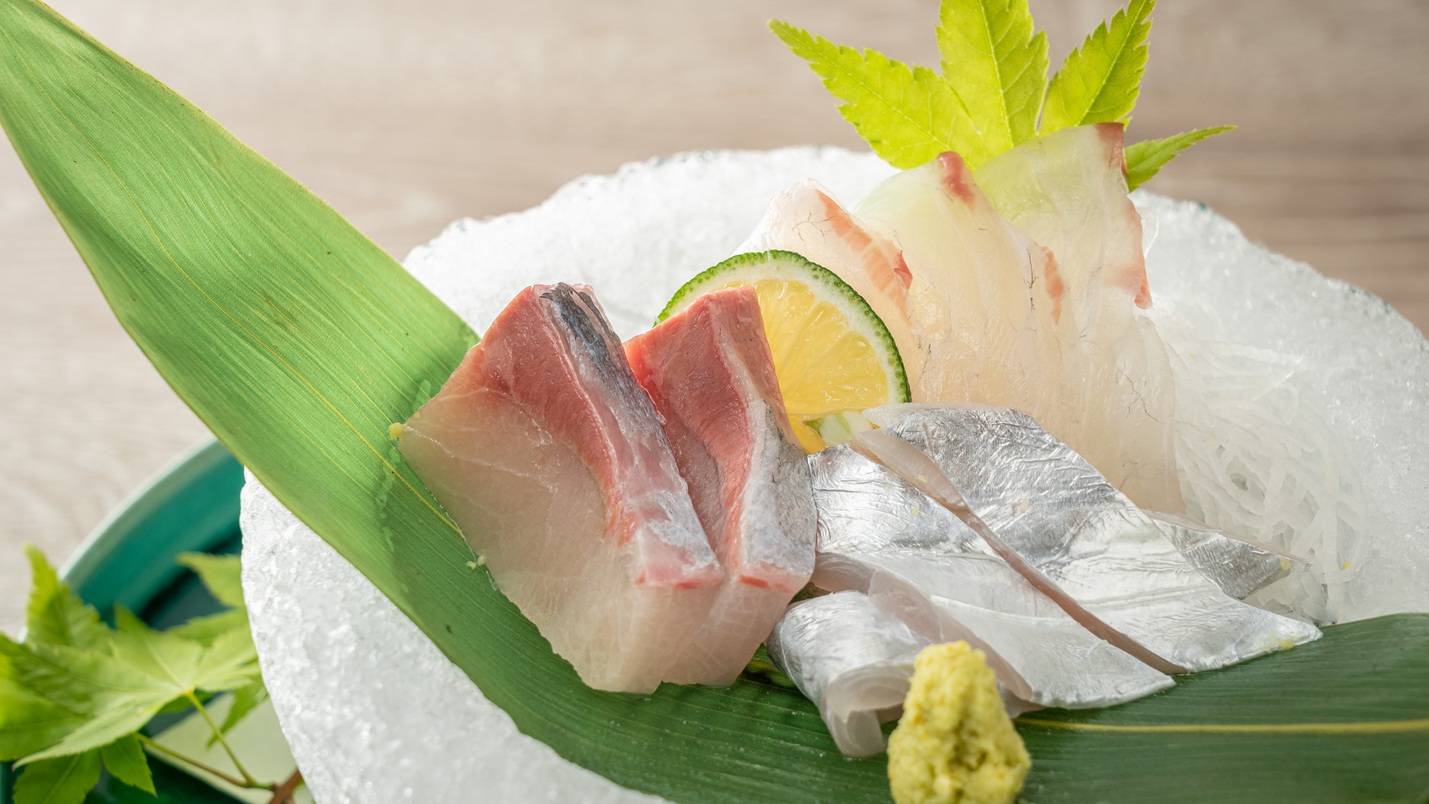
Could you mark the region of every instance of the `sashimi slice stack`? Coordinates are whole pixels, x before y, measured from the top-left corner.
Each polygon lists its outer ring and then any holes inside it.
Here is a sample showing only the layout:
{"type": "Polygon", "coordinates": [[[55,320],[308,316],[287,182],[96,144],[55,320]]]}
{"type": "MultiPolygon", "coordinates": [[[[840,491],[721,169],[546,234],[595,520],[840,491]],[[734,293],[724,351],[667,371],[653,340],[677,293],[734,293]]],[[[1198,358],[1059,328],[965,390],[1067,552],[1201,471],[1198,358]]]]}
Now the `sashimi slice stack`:
{"type": "Polygon", "coordinates": [[[695,360],[722,394],[706,397],[697,385],[671,381],[642,361],[642,373],[660,398],[663,414],[635,378],[623,348],[589,289],[561,284],[526,288],[509,304],[439,392],[407,422],[397,443],[402,454],[453,518],[501,588],[592,688],[648,694],[663,681],[721,684],[731,681],[812,569],[812,517],[802,452],[789,440],[762,326],[740,340],[720,337],[731,322],[748,323],[748,299],[738,294],[711,301],[692,317],[673,317],[631,350],[643,360],[659,355],[676,363],[695,360]],[[743,419],[712,424],[700,405],[745,411],[743,419]],[[716,522],[713,498],[741,512],[716,522]],[[703,525],[687,477],[697,482],[696,497],[716,532],[703,525]],[[779,589],[778,594],[742,594],[744,589],[779,589]]]}
{"type": "Polygon", "coordinates": [[[1174,467],[1174,388],[1164,349],[1151,321],[1139,311],[1152,303],[1145,272],[1140,219],[1127,195],[1120,125],[1106,124],[1066,129],[1013,148],[971,171],[958,154],[948,152],[920,167],[898,173],[875,188],[850,212],[812,185],[799,185],[777,198],[747,244],[795,251],[833,271],[858,291],[882,319],[899,347],[915,402],[961,402],[1003,405],[1021,409],[1086,458],[1141,507],[1178,514],[1184,508],[1174,467]]]}

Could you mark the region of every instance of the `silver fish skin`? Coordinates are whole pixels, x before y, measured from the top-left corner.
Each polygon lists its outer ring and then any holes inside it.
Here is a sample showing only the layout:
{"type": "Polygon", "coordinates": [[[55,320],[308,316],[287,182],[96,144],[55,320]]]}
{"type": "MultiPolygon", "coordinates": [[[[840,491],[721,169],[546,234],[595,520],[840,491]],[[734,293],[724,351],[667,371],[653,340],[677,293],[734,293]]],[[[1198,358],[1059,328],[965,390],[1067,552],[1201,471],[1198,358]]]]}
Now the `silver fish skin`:
{"type": "Polygon", "coordinates": [[[1182,516],[1146,510],[1146,515],[1154,521],[1165,536],[1198,571],[1232,597],[1241,600],[1288,575],[1295,564],[1304,561],[1266,546],[1239,539],[1182,516]]]}
{"type": "Polygon", "coordinates": [[[1311,625],[1255,608],[1230,597],[1196,570],[1163,535],[1160,528],[1083,458],[1045,431],[1028,415],[1008,408],[948,405],[895,405],[869,410],[865,415],[889,434],[904,439],[931,457],[982,521],[1018,555],[1096,617],[1162,659],[1190,671],[1209,670],[1319,638],[1320,632],[1311,625]]]}
{"type": "Polygon", "coordinates": [[[886,750],[880,723],[897,717],[908,690],[918,652],[931,642],[879,607],[866,594],[845,591],[799,601],[788,608],[767,641],[767,651],[774,664],[793,680],[803,694],[818,705],[821,716],[842,754],[851,757],[871,756],[886,750]]]}
{"type": "Polygon", "coordinates": [[[865,591],[880,605],[935,642],[963,640],[983,650],[1002,687],[1012,698],[1038,706],[1081,708],[1109,706],[1138,698],[1173,685],[1173,680],[1091,633],[998,556],[960,519],[889,471],[844,445],[809,456],[818,520],[815,584],[821,588],[865,591]]]}

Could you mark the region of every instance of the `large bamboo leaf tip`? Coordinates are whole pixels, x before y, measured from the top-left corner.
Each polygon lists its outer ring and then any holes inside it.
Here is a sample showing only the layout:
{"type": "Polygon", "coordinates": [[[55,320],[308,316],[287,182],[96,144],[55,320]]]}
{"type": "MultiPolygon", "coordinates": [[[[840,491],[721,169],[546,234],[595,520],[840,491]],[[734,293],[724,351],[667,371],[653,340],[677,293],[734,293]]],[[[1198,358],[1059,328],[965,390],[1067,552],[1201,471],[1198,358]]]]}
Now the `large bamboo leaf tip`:
{"type": "Polygon", "coordinates": [[[1126,122],[1137,101],[1148,54],[1148,44],[1154,0],[1133,0],[1128,6],[1118,11],[1109,23],[1103,22],[1086,39],[1081,46],[1069,54],[1051,82],[1040,128],[1041,133],[1046,134],[1063,128],[1103,122],[1126,122]]]}
{"type": "Polygon", "coordinates": [[[952,91],[934,71],[893,60],[877,52],[840,46],[785,22],[777,20],[769,22],[771,30],[810,66],[833,96],[842,101],[839,110],[877,154],[896,167],[910,168],[924,163],[946,150],[959,150],[966,145],[958,139],[956,127],[964,117],[952,91]]]}
{"type": "Polygon", "coordinates": [[[960,100],[977,130],[982,152],[962,155],[971,166],[1036,136],[1037,117],[1043,101],[1048,63],[1046,34],[1033,32],[1034,26],[1027,0],[943,0],[940,9],[937,36],[944,78],[960,100]]]}

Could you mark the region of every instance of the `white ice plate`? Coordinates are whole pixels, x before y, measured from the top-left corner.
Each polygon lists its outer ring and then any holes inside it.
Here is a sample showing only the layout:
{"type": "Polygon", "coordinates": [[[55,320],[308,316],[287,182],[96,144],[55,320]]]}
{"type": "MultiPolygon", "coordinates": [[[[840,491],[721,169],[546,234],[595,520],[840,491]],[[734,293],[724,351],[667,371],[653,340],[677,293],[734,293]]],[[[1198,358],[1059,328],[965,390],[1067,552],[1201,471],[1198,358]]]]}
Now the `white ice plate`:
{"type": "MultiPolygon", "coordinates": [[[[1418,331],[1379,299],[1246,241],[1233,224],[1198,205],[1138,194],[1137,202],[1158,231],[1147,261],[1167,343],[1191,365],[1273,367],[1273,381],[1247,383],[1248,396],[1276,395],[1288,423],[1322,422],[1338,443],[1315,445],[1342,456],[1347,503],[1337,515],[1368,537],[1353,551],[1326,548],[1320,563],[1352,561],[1352,575],[1325,604],[1342,620],[1402,610],[1429,610],[1429,586],[1411,582],[1429,574],[1429,345],[1418,331]]],[[[485,700],[475,685],[369,582],[251,480],[243,493],[244,583],[265,678],[294,755],[318,801],[365,802],[572,801],[603,802],[654,801],[558,758],[546,745],[519,733],[507,715],[485,700]]],[[[644,329],[681,282],[725,257],[748,234],[773,195],[796,181],[814,177],[849,205],[892,170],[871,155],[808,147],[765,152],[702,152],[626,166],[614,176],[580,178],[531,211],[480,221],[462,220],[409,256],[406,267],[480,332],[518,289],[538,280],[591,283],[624,338],[644,329]]],[[[1221,399],[1216,407],[1233,427],[1237,401],[1221,399]]]]}

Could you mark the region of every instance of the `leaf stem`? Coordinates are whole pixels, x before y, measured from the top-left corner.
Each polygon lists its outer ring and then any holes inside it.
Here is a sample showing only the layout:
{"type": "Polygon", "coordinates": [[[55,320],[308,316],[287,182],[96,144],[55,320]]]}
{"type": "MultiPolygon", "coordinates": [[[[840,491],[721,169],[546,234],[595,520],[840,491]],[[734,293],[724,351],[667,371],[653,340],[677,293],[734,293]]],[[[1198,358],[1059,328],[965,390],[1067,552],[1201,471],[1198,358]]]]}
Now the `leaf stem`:
{"type": "Polygon", "coordinates": [[[222,731],[210,716],[194,691],[190,690],[186,695],[188,699],[209,726],[215,738],[222,746],[235,767],[246,782],[245,787],[271,789],[272,785],[264,785],[260,783],[247,771],[226,739],[222,731]]]}
{"type": "Polygon", "coordinates": [[[285,781],[273,788],[273,797],[268,804],[291,804],[296,800],[293,798],[295,790],[304,782],[300,770],[295,770],[285,781]]]}
{"type": "Polygon", "coordinates": [[[141,733],[135,735],[141,743],[154,752],[163,754],[216,777],[227,783],[238,787],[258,789],[272,789],[273,785],[265,785],[248,780],[240,779],[200,761],[182,754],[159,743],[141,733]]]}

